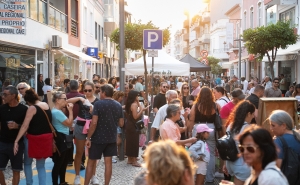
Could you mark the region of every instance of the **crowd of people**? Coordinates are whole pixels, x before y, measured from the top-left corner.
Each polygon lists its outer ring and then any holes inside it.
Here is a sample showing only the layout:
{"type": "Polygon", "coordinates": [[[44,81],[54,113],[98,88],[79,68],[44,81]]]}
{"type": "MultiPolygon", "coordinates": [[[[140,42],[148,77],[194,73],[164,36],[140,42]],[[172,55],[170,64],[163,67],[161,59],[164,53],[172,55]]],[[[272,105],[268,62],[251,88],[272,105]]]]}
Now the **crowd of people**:
{"type": "Polygon", "coordinates": [[[0,184],[6,185],[3,173],[9,160],[13,171],[13,185],[19,184],[20,178],[20,171],[24,169],[27,185],[33,184],[32,163],[35,158],[38,175],[38,181],[40,185],[46,184],[45,158],[51,157],[54,164],[51,175],[53,185],[69,185],[66,181],[66,172],[67,166],[74,166],[75,175],[73,184],[80,185],[80,171],[86,169],[84,184],[100,184],[96,169],[99,161],[103,155],[105,168],[104,183],[109,185],[112,174],[112,163],[117,162],[115,156],[119,158],[122,140],[121,134],[125,134],[125,154],[127,158],[127,164],[138,168],[143,166],[147,169],[136,177],[135,184],[161,185],[194,184],[198,185],[213,184],[219,170],[224,174],[222,184],[229,184],[232,179],[235,185],[251,184],[274,185],[299,184],[300,180],[295,178],[295,174],[286,169],[288,155],[285,148],[292,148],[296,156],[300,154],[300,135],[295,129],[295,122],[287,112],[280,110],[273,111],[269,117],[270,129],[261,128],[257,122],[258,115],[259,97],[294,97],[300,102],[300,84],[284,89],[283,85],[287,83],[283,76],[272,80],[267,76],[261,84],[255,77],[249,82],[244,78],[238,79],[235,75],[230,78],[219,76],[212,81],[209,75],[205,79],[194,75],[187,77],[155,77],[151,82],[157,92],[152,103],[147,95],[143,76],[125,78],[124,92],[120,88],[120,78],[116,77],[105,79],[95,74],[92,79],[81,80],[77,75],[75,79],[66,79],[62,82],[58,79],[54,80],[54,86],[49,78],[44,79],[42,74],[38,74],[36,91],[23,81],[16,86],[8,85],[4,88],[1,96],[0,117],[1,124],[0,137],[0,184]],[[226,135],[229,132],[235,143],[234,147],[238,152],[235,160],[218,160],[218,139],[226,135]],[[154,116],[147,147],[143,147],[144,152],[142,156],[139,152],[141,134],[145,133],[137,128],[136,124],[145,118],[145,112],[153,112],[154,116]],[[140,155],[144,158],[144,165],[139,162],[140,155]],[[215,168],[218,162],[221,170],[215,168]],[[86,155],[89,158],[85,167],[86,155]],[[272,135],[277,136],[274,141],[272,135]]]}

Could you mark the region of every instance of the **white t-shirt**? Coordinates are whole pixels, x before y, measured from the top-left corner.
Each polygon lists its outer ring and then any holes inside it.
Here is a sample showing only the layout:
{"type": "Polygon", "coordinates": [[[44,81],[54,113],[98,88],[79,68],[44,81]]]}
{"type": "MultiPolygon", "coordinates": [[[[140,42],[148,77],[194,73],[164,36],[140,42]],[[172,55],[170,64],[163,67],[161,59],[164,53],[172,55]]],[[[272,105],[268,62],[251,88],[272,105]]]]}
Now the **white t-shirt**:
{"type": "Polygon", "coordinates": [[[180,90],[181,90],[182,84],[184,83],[180,82],[177,82],[177,89],[180,90]]]}
{"type": "Polygon", "coordinates": [[[53,90],[52,86],[46,85],[44,85],[42,89],[43,90],[45,95],[46,95],[48,91],[52,91],[53,90]]]}
{"type": "Polygon", "coordinates": [[[221,108],[225,105],[231,101],[225,96],[224,96],[220,98],[215,102],[221,107],[221,108]]]}

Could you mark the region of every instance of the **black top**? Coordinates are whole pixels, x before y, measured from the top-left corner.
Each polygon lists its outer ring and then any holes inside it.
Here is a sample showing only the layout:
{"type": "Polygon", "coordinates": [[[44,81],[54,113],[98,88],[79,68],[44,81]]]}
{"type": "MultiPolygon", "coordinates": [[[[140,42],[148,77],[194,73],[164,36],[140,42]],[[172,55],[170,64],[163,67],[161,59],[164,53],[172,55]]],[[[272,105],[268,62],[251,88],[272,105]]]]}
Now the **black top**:
{"type": "Polygon", "coordinates": [[[249,185],[258,185],[258,178],[256,178],[254,182],[251,184],[251,182],[249,182],[249,185]]]}
{"type": "MultiPolygon", "coordinates": [[[[30,122],[28,130],[28,134],[37,135],[48,133],[50,133],[52,132],[45,114],[41,108],[39,106],[35,105],[34,106],[36,109],[36,114],[34,115],[33,116],[30,122]]],[[[52,122],[52,116],[50,108],[47,110],[45,110],[46,114],[47,114],[51,124],[52,122]]]]}
{"type": "Polygon", "coordinates": [[[198,110],[198,106],[197,104],[195,111],[196,111],[195,114],[195,123],[214,123],[215,121],[215,119],[216,113],[213,114],[209,116],[207,115],[205,115],[199,112],[201,111],[198,110]]]}
{"type": "MultiPolygon", "coordinates": [[[[86,105],[83,105],[82,101],[79,101],[75,103],[79,105],[79,108],[78,117],[85,119],[92,119],[92,114],[88,111],[90,111],[90,107],[86,105]]],[[[81,121],[77,120],[76,124],[81,125],[79,126],[83,126],[85,125],[85,121],[81,121]]],[[[100,100],[96,98],[93,102],[91,102],[92,105],[96,104],[94,103],[100,100]]]]}
{"type": "Polygon", "coordinates": [[[166,104],[166,98],[165,94],[160,93],[156,95],[154,99],[153,108],[157,108],[158,109],[164,105],[166,104]]]}
{"type": "Polygon", "coordinates": [[[42,81],[38,81],[37,86],[37,94],[40,96],[44,96],[44,92],[42,88],[43,88],[44,84],[44,82],[42,81]]]}
{"type": "MultiPolygon", "coordinates": [[[[256,95],[252,93],[251,95],[246,98],[246,100],[249,100],[256,108],[257,109],[258,109],[259,103],[259,97],[256,95]]],[[[251,123],[256,123],[256,121],[254,117],[251,121],[251,123]]]]}
{"type": "MultiPolygon", "coordinates": [[[[0,106],[0,119],[1,123],[0,138],[0,142],[10,143],[14,143],[19,131],[19,129],[16,129],[9,130],[7,124],[8,121],[12,121],[16,122],[19,126],[20,129],[21,126],[25,118],[27,109],[28,109],[27,106],[20,104],[19,104],[15,107],[9,107],[8,103],[0,106]]],[[[19,142],[23,141],[23,138],[21,138],[19,142]]]]}
{"type": "MultiPolygon", "coordinates": [[[[184,125],[181,118],[179,118],[181,119],[175,122],[179,127],[184,127],[184,125]]],[[[182,135],[181,136],[180,140],[184,140],[187,139],[185,135],[185,132],[184,132],[180,134],[182,135]]]]}
{"type": "Polygon", "coordinates": [[[189,95],[187,96],[183,96],[182,98],[183,108],[185,109],[186,108],[190,108],[191,109],[193,105],[194,104],[189,102],[191,101],[192,103],[194,100],[194,96],[189,95]]]}

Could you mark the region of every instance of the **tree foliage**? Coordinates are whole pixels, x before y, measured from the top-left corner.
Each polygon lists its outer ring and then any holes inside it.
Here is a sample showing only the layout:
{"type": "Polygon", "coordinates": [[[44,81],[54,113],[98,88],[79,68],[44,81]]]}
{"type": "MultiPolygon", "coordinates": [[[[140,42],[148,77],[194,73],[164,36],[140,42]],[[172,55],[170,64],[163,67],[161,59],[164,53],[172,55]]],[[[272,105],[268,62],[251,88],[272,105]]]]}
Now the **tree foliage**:
{"type": "MultiPolygon", "coordinates": [[[[143,54],[144,62],[144,71],[145,79],[146,97],[148,97],[148,81],[147,74],[148,76],[146,61],[146,50],[143,49],[143,30],[146,29],[159,29],[159,27],[155,26],[151,21],[146,24],[142,24],[140,20],[139,19],[138,23],[131,23],[125,24],[124,30],[125,32],[125,49],[128,49],[133,51],[137,50],[141,50],[143,54]]],[[[119,36],[120,32],[118,27],[117,29],[113,31],[110,37],[111,41],[116,44],[117,49],[119,49],[119,36]]],[[[170,31],[168,26],[166,29],[163,29],[163,46],[164,46],[169,43],[170,39],[170,31]]]]}
{"type": "Polygon", "coordinates": [[[211,68],[211,73],[217,75],[222,73],[222,67],[219,65],[220,59],[215,58],[215,57],[210,56],[208,57],[207,58],[208,62],[211,68]]]}
{"type": "Polygon", "coordinates": [[[289,22],[283,22],[279,21],[275,24],[272,24],[267,26],[257,27],[253,29],[248,29],[244,31],[243,36],[242,34],[245,44],[245,46],[250,54],[253,54],[259,57],[260,61],[266,54],[268,59],[271,72],[272,78],[274,78],[274,68],[273,68],[277,53],[279,48],[286,49],[290,45],[295,44],[299,36],[294,33],[294,28],[291,28],[289,22]]]}

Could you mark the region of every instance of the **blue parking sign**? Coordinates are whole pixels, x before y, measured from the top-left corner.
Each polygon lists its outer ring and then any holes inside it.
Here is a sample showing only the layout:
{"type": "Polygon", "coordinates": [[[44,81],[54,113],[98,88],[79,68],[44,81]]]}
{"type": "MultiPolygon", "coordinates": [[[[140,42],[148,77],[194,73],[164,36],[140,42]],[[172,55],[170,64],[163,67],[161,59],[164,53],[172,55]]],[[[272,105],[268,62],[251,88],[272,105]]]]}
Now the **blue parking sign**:
{"type": "Polygon", "coordinates": [[[163,45],[163,31],[161,30],[146,29],[144,30],[143,31],[143,49],[148,50],[158,50],[162,49],[163,45]]]}

